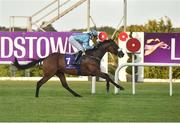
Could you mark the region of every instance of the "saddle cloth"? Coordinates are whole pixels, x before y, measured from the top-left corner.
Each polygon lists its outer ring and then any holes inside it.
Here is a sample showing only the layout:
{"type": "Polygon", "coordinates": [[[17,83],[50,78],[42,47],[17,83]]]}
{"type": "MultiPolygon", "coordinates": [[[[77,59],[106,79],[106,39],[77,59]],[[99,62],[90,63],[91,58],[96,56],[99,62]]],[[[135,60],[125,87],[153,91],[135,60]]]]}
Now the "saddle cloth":
{"type": "MultiPolygon", "coordinates": [[[[76,69],[78,72],[78,76],[80,73],[80,64],[74,65],[73,62],[74,64],[75,58],[77,54],[65,54],[65,57],[66,69],[76,69]]],[[[82,56],[79,61],[81,62],[79,63],[81,63],[82,56]]]]}

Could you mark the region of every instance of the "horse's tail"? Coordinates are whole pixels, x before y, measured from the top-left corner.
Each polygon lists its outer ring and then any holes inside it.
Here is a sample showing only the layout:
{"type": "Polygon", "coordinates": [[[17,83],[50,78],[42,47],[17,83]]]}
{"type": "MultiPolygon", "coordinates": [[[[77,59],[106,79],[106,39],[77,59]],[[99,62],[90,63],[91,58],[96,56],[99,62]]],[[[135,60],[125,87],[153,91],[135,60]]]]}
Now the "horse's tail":
{"type": "Polygon", "coordinates": [[[42,58],[37,60],[33,60],[33,61],[29,63],[24,65],[20,65],[17,59],[16,57],[13,63],[13,64],[16,68],[20,69],[24,70],[22,69],[27,69],[32,67],[36,65],[37,63],[41,62],[46,58],[42,58]]]}

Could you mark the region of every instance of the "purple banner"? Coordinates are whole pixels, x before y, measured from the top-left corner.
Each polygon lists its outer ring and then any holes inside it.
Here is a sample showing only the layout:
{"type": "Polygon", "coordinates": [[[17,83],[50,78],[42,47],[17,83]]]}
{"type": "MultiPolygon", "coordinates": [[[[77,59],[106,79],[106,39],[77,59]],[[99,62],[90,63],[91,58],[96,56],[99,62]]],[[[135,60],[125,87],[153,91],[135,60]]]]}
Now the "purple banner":
{"type": "Polygon", "coordinates": [[[9,62],[10,62],[14,61],[14,57],[16,57],[21,61],[29,61],[32,59],[36,59],[45,57],[52,53],[56,52],[65,53],[73,53],[74,51],[73,47],[69,44],[68,40],[69,36],[71,36],[73,32],[0,32],[0,63],[9,62]]]}
{"type": "Polygon", "coordinates": [[[144,33],[144,62],[153,63],[180,63],[180,33],[144,33]]]}

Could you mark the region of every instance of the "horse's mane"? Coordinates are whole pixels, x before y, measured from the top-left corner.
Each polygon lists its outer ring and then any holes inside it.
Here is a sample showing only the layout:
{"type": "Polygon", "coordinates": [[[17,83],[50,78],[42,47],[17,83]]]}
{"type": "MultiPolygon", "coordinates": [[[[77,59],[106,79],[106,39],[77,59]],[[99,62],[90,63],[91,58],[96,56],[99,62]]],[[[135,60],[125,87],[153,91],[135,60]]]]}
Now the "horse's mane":
{"type": "Polygon", "coordinates": [[[102,42],[97,43],[96,45],[97,49],[98,47],[103,45],[107,43],[109,43],[114,40],[110,39],[109,40],[105,40],[102,42]]]}
{"type": "Polygon", "coordinates": [[[114,40],[110,39],[108,40],[104,40],[103,42],[99,42],[95,45],[93,49],[90,49],[86,51],[89,52],[93,51],[97,49],[105,44],[109,43],[114,40]]]}

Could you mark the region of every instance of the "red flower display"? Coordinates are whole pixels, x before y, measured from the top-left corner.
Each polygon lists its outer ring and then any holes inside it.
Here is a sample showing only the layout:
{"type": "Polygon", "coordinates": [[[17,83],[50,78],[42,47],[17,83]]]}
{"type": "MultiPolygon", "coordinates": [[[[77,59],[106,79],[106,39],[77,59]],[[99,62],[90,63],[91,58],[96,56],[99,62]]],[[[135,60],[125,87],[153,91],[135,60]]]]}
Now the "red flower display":
{"type": "Polygon", "coordinates": [[[126,44],[126,48],[131,52],[134,53],[140,50],[141,46],[141,45],[139,40],[135,38],[132,38],[128,40],[126,44]]]}
{"type": "Polygon", "coordinates": [[[118,38],[122,41],[126,41],[128,37],[128,34],[125,32],[121,32],[120,34],[119,32],[118,38]]]}
{"type": "Polygon", "coordinates": [[[108,38],[108,36],[106,32],[100,32],[98,36],[99,40],[102,42],[108,38]]]}

